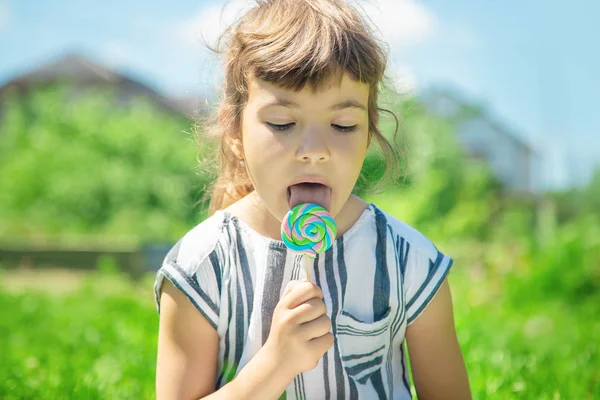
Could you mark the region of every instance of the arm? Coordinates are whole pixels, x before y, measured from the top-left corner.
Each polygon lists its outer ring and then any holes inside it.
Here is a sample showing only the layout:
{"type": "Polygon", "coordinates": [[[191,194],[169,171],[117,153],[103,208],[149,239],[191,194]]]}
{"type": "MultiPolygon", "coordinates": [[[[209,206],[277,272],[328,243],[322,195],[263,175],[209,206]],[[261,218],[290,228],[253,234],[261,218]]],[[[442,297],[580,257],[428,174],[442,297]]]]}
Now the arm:
{"type": "Polygon", "coordinates": [[[471,396],[467,372],[455,331],[452,300],[449,285],[446,278],[437,293],[422,314],[407,327],[406,336],[413,378],[419,400],[433,400],[438,399],[453,400],[470,400],[471,396]]]}
{"type": "Polygon", "coordinates": [[[251,398],[270,399],[277,399],[293,379],[293,374],[276,364],[272,357],[262,350],[243,368],[235,379],[215,392],[215,385],[217,372],[219,339],[216,331],[204,317],[194,307],[182,292],[169,281],[165,280],[160,301],[161,307],[161,314],[159,330],[156,378],[156,392],[158,400],[165,399],[247,399],[251,398]]]}

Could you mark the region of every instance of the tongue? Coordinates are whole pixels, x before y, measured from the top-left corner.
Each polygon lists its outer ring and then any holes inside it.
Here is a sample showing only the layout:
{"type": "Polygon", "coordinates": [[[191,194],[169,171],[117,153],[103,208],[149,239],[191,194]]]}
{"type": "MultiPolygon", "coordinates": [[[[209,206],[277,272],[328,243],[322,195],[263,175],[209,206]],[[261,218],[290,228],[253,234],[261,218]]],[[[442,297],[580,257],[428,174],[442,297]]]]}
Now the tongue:
{"type": "Polygon", "coordinates": [[[290,209],[301,203],[313,203],[318,204],[325,208],[328,211],[330,211],[331,194],[331,189],[325,185],[317,184],[303,183],[290,186],[290,196],[289,203],[290,209]]]}

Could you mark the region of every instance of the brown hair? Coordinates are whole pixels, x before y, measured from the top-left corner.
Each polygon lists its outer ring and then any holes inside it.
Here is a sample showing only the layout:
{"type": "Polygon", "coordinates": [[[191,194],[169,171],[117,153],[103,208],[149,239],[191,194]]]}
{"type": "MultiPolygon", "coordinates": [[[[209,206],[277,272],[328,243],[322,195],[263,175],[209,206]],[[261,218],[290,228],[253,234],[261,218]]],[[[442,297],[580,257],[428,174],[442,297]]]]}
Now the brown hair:
{"type": "MultiPolygon", "coordinates": [[[[246,171],[232,150],[232,139],[241,138],[241,115],[248,98],[248,78],[254,76],[289,90],[300,91],[308,83],[314,93],[330,78],[339,76],[340,82],[344,71],[353,79],[370,85],[368,105],[368,144],[375,137],[385,156],[385,173],[379,184],[387,183],[391,179],[397,179],[399,170],[398,153],[403,153],[397,146],[398,119],[393,112],[378,107],[378,96],[384,83],[387,54],[384,43],[380,44],[361,14],[344,0],[256,0],[257,6],[249,10],[233,25],[228,27],[220,36],[215,49],[203,42],[207,48],[217,54],[225,54],[223,83],[218,92],[220,98],[214,110],[199,119],[195,127],[197,141],[199,146],[206,148],[207,144],[220,145],[220,151],[208,151],[208,157],[203,160],[202,172],[218,177],[205,194],[203,201],[210,195],[209,216],[242,198],[254,190],[246,171]],[[389,112],[397,122],[392,145],[379,130],[379,111],[389,112]],[[227,50],[218,50],[220,42],[226,42],[227,50]]],[[[362,172],[358,180],[364,180],[362,172]]]]}

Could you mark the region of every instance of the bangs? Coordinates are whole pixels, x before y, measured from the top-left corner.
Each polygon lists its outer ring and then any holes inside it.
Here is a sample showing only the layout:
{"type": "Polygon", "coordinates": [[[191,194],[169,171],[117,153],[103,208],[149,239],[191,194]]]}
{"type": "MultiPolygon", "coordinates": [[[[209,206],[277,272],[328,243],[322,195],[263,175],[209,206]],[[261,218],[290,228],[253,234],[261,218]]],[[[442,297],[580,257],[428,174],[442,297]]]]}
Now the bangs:
{"type": "Polygon", "coordinates": [[[243,57],[246,61],[247,73],[265,81],[293,91],[300,91],[308,84],[313,92],[317,92],[336,80],[340,85],[344,72],[354,80],[373,85],[382,77],[384,65],[376,60],[382,60],[382,55],[378,53],[379,46],[374,46],[373,38],[368,35],[362,22],[341,15],[332,10],[328,13],[317,12],[304,1],[294,1],[295,7],[290,7],[278,22],[267,32],[252,32],[252,39],[247,40],[243,57]]]}

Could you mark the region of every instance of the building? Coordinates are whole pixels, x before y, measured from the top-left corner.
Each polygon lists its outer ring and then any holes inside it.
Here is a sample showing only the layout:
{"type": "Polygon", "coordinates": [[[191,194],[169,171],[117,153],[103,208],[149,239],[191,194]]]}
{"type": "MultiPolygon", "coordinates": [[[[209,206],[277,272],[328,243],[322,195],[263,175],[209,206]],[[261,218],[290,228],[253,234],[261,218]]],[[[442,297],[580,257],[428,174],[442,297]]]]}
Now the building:
{"type": "Polygon", "coordinates": [[[507,190],[512,193],[531,194],[537,191],[538,184],[536,176],[536,155],[532,146],[505,125],[496,120],[482,108],[462,98],[460,94],[455,91],[447,89],[435,89],[424,93],[421,97],[429,111],[455,122],[457,129],[457,137],[462,148],[469,156],[485,159],[507,190]]]}
{"type": "Polygon", "coordinates": [[[104,88],[110,88],[116,91],[117,105],[124,104],[137,97],[143,97],[150,100],[159,108],[191,118],[204,110],[205,99],[198,97],[191,97],[175,98],[162,95],[148,85],[119,72],[113,70],[87,57],[74,53],[68,53],[11,79],[0,86],[0,121],[2,117],[2,99],[6,97],[8,93],[15,93],[24,95],[30,91],[59,83],[68,84],[70,88],[69,95],[75,97],[89,89],[104,88]]]}

